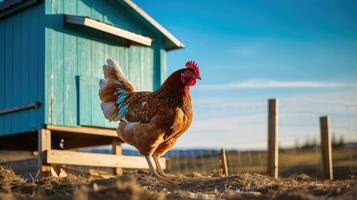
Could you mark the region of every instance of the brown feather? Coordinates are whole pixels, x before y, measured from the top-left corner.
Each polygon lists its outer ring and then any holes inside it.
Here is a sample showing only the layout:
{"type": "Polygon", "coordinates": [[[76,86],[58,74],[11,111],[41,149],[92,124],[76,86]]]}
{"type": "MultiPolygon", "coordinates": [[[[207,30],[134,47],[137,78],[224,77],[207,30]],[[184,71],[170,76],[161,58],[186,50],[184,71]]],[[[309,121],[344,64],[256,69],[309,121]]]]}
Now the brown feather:
{"type": "Polygon", "coordinates": [[[170,150],[177,140],[190,126],[192,119],[191,99],[189,93],[189,87],[184,85],[181,80],[181,73],[187,70],[193,70],[189,68],[181,69],[170,75],[160,88],[153,92],[134,92],[134,89],[130,82],[126,79],[118,64],[112,60],[107,60],[108,65],[103,65],[105,80],[101,81],[101,88],[99,91],[99,95],[102,102],[102,109],[106,117],[111,120],[117,120],[118,112],[118,105],[115,103],[118,97],[118,90],[124,90],[127,92],[124,104],[128,109],[117,130],[119,137],[124,141],[136,147],[142,155],[150,156],[153,155],[160,156],[170,150]]]}
{"type": "Polygon", "coordinates": [[[180,75],[182,71],[187,69],[181,69],[172,74],[159,89],[153,92],[137,92],[129,93],[124,103],[128,106],[128,111],[125,117],[127,121],[136,123],[123,123],[121,122],[118,128],[118,133],[121,139],[137,148],[142,155],[155,155],[160,156],[167,152],[174,144],[179,137],[187,130],[191,123],[192,119],[191,101],[188,87],[184,86],[180,80],[180,75]]]}

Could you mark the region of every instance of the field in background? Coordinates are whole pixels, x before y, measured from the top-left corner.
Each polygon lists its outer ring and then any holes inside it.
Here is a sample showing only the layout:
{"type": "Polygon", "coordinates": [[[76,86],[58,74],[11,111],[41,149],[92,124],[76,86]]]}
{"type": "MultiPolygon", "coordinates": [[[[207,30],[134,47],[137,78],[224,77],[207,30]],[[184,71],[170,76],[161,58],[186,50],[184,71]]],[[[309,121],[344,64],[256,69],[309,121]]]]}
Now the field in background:
{"type": "MultiPolygon", "coordinates": [[[[304,173],[312,177],[321,178],[320,162],[321,164],[320,149],[316,147],[315,148],[303,149],[298,150],[292,149],[280,150],[279,159],[279,176],[286,177],[293,175],[304,173]]],[[[177,156],[171,155],[170,160],[169,171],[172,173],[187,174],[198,172],[210,173],[219,168],[218,156],[218,152],[214,152],[208,153],[201,150],[201,154],[196,152],[196,154],[191,153],[183,154],[177,156]]],[[[244,172],[265,174],[266,170],[266,151],[226,151],[229,170],[229,174],[246,173],[244,172]]],[[[357,148],[351,149],[340,148],[333,151],[334,175],[335,179],[344,179],[349,178],[350,175],[357,172],[357,148]]]]}

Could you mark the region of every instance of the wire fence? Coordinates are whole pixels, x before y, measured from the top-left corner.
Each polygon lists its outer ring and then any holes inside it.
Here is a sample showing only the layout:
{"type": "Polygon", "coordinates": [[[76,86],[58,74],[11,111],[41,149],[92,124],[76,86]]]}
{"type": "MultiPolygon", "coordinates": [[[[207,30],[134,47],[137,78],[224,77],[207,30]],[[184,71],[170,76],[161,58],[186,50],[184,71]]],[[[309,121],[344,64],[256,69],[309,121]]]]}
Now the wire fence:
{"type": "MultiPolygon", "coordinates": [[[[321,162],[320,147],[316,146],[306,149],[280,149],[279,158],[279,176],[286,177],[301,174],[306,174],[312,177],[321,178],[321,162]]],[[[185,153],[178,156],[173,155],[167,156],[170,160],[168,170],[170,173],[179,174],[189,174],[198,173],[204,175],[209,175],[216,174],[220,170],[218,150],[213,153],[207,153],[202,151],[202,153],[199,152],[194,155],[188,151],[185,153]]],[[[267,151],[245,151],[231,150],[226,152],[229,172],[230,174],[247,173],[255,173],[266,174],[267,162],[267,151]]],[[[334,177],[338,179],[343,179],[348,178],[357,172],[357,149],[348,149],[343,147],[333,148],[333,165],[334,177]]]]}
{"type": "MultiPolygon", "coordinates": [[[[333,165],[334,177],[338,179],[348,178],[357,172],[357,104],[346,103],[320,102],[311,101],[285,100],[280,100],[279,147],[279,176],[285,177],[303,173],[313,177],[321,177],[320,128],[319,121],[319,116],[328,115],[330,120],[330,132],[332,136],[333,150],[333,165]]],[[[212,146],[217,146],[217,143],[222,147],[229,146],[230,149],[226,150],[229,172],[230,174],[245,173],[245,172],[266,174],[267,164],[267,154],[266,149],[267,137],[267,101],[257,101],[252,106],[249,102],[243,103],[233,103],[227,102],[215,108],[218,111],[211,115],[210,113],[204,116],[198,116],[202,119],[210,123],[211,118],[217,119],[223,116],[229,122],[236,120],[243,120],[241,122],[237,121],[234,127],[237,132],[235,136],[241,138],[236,143],[236,147],[231,149],[232,143],[219,143],[220,139],[216,139],[212,146]],[[250,135],[258,135],[260,140],[248,137],[241,137],[243,131],[248,131],[250,135]],[[262,145],[262,138],[266,143],[262,145]],[[229,117],[235,117],[230,121],[229,117]],[[246,126],[244,129],[239,126],[246,126]]],[[[174,150],[168,153],[170,160],[169,170],[171,173],[186,174],[196,173],[207,174],[214,174],[220,169],[219,162],[219,148],[212,150],[190,150],[182,151],[174,150]]],[[[210,107],[201,102],[196,108],[197,115],[204,113],[210,107]]],[[[193,135],[195,131],[203,137],[216,137],[200,131],[201,127],[192,129],[193,135]]],[[[229,133],[225,134],[223,129],[219,136],[220,138],[231,137],[227,140],[238,140],[229,133]]],[[[199,123],[199,126],[210,126],[210,130],[215,128],[212,124],[199,123]]]]}

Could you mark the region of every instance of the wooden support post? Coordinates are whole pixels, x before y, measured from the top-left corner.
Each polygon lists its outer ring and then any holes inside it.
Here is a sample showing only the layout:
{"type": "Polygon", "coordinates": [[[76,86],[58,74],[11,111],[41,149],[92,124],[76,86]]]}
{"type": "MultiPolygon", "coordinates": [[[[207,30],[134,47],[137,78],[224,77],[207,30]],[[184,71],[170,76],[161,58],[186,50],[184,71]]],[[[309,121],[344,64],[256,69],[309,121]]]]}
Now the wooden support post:
{"type": "Polygon", "coordinates": [[[320,117],[320,123],[321,143],[321,148],[322,168],[322,175],[324,179],[328,179],[332,180],[333,178],[333,171],[332,154],[331,137],[329,131],[329,123],[328,118],[327,116],[324,116],[320,117]]]}
{"type": "MultiPolygon", "coordinates": [[[[121,145],[119,141],[119,139],[113,139],[112,146],[112,153],[115,155],[121,156],[122,154],[122,150],[121,145]]],[[[116,175],[122,175],[123,173],[122,168],[113,168],[113,174],[116,175]]]]}
{"type": "Polygon", "coordinates": [[[51,174],[51,166],[47,164],[46,163],[45,151],[50,150],[51,150],[51,134],[50,130],[44,129],[40,129],[38,132],[38,169],[41,176],[47,176],[51,174]]]}
{"type": "Polygon", "coordinates": [[[222,171],[222,173],[224,176],[228,176],[229,174],[228,170],[228,166],[226,156],[225,150],[223,148],[220,150],[219,159],[220,163],[220,167],[222,171]]]}
{"type": "Polygon", "coordinates": [[[267,170],[267,174],[273,177],[274,178],[278,178],[278,156],[279,152],[278,137],[279,114],[279,103],[277,99],[269,99],[268,102],[268,143],[267,170]]]}

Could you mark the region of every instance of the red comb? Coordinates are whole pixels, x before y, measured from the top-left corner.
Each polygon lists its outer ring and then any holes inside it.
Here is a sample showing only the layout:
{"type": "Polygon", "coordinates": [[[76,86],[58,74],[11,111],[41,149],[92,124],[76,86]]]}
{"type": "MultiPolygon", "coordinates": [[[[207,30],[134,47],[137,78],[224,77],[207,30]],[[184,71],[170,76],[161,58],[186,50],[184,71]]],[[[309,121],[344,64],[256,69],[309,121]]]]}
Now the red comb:
{"type": "Polygon", "coordinates": [[[191,60],[187,62],[186,62],[185,66],[188,68],[189,68],[193,69],[195,74],[198,75],[199,75],[199,67],[195,61],[191,60]]]}

